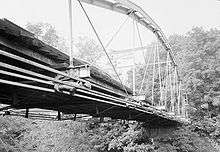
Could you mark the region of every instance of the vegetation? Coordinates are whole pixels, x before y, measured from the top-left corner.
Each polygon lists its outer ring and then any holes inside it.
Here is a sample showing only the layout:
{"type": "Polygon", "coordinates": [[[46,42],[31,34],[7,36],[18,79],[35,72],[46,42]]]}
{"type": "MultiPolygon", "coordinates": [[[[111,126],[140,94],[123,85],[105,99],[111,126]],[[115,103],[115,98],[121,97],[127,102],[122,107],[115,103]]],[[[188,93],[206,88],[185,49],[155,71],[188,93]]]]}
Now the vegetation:
{"type": "Polygon", "coordinates": [[[210,103],[209,105],[215,106],[217,108],[220,104],[220,45],[220,30],[214,29],[207,31],[201,28],[196,27],[192,29],[186,36],[181,36],[175,35],[169,38],[174,51],[175,56],[176,56],[179,63],[181,71],[181,76],[183,79],[183,84],[184,84],[189,96],[190,105],[196,108],[200,108],[202,104],[206,103],[210,103]]]}
{"type": "Polygon", "coordinates": [[[68,48],[65,39],[60,36],[59,35],[56,30],[54,26],[53,26],[48,23],[44,23],[38,22],[40,23],[31,24],[33,23],[27,23],[26,28],[29,31],[34,34],[35,34],[35,37],[41,40],[47,44],[56,48],[65,53],[68,53],[68,48]]]}
{"type": "MultiPolygon", "coordinates": [[[[6,117],[1,118],[1,134],[5,135],[0,137],[5,141],[10,137],[14,139],[7,143],[11,146],[6,147],[12,151],[17,147],[24,151],[48,151],[61,152],[59,151],[68,152],[72,151],[85,152],[92,152],[90,151],[99,152],[124,152],[122,151],[131,152],[141,152],[145,151],[152,152],[208,152],[206,151],[217,152],[220,150],[220,143],[219,118],[211,119],[205,119],[200,122],[195,122],[191,125],[173,129],[169,129],[169,131],[165,133],[154,133],[154,135],[149,136],[150,130],[144,124],[136,123],[123,123],[120,121],[101,123],[97,123],[96,119],[84,122],[80,121],[55,121],[57,122],[48,121],[32,120],[23,118],[6,116],[6,117]],[[4,128],[8,123],[9,121],[12,127],[8,126],[6,130],[4,128]],[[13,142],[18,144],[10,144],[13,142]]],[[[0,143],[0,146],[3,150],[4,146],[0,143]]]]}

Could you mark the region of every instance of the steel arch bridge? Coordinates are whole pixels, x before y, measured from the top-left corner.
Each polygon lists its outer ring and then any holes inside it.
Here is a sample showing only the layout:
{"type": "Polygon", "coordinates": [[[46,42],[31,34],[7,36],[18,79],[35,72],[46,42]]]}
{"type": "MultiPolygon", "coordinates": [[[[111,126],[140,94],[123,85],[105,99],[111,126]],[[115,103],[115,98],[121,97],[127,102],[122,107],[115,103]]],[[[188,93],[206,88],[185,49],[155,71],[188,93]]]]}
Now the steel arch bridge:
{"type": "MultiPolygon", "coordinates": [[[[154,126],[168,126],[181,123],[189,123],[186,109],[187,103],[187,97],[181,86],[181,80],[178,73],[178,67],[167,39],[161,29],[153,20],[142,8],[127,0],[74,0],[78,1],[99,41],[102,48],[110,62],[118,80],[113,79],[110,75],[91,64],[78,59],[74,58],[72,44],[71,46],[70,57],[56,49],[35,38],[33,34],[6,19],[0,19],[0,103],[10,105],[0,109],[3,110],[10,108],[21,109],[26,109],[26,117],[28,117],[29,109],[34,108],[38,108],[58,111],[58,118],[60,118],[60,112],[68,114],[88,114],[97,117],[110,117],[114,119],[119,119],[134,120],[148,123],[154,126]],[[136,91],[135,80],[135,66],[133,66],[132,82],[133,90],[124,85],[110,57],[84,7],[82,3],[86,3],[124,14],[132,18],[136,22],[149,30],[157,37],[158,41],[151,49],[151,55],[144,55],[144,63],[141,69],[143,78],[139,83],[139,91],[136,91]]],[[[136,52],[139,50],[149,50],[144,45],[139,48],[135,48],[119,51],[123,54],[125,52],[136,52]]],[[[69,0],[70,29],[72,29],[72,0],[69,0]]],[[[72,39],[72,30],[70,33],[72,39]]],[[[138,31],[140,40],[140,31],[138,31]]]]}

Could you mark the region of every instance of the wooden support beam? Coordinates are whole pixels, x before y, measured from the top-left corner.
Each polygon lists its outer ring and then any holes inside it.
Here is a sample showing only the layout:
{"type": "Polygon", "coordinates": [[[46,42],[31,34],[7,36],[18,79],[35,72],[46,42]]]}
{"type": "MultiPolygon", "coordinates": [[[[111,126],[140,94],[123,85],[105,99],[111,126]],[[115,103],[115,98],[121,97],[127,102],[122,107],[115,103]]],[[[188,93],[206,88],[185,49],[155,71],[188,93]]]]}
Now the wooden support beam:
{"type": "Polygon", "coordinates": [[[25,117],[26,118],[28,118],[29,114],[29,108],[26,108],[25,117]]]}
{"type": "Polygon", "coordinates": [[[58,111],[58,115],[57,116],[58,120],[61,120],[61,113],[59,109],[58,111]]]}
{"type": "Polygon", "coordinates": [[[76,121],[77,115],[75,112],[73,120],[76,121]]]}
{"type": "Polygon", "coordinates": [[[104,122],[104,117],[102,116],[100,116],[100,123],[104,122]]]}

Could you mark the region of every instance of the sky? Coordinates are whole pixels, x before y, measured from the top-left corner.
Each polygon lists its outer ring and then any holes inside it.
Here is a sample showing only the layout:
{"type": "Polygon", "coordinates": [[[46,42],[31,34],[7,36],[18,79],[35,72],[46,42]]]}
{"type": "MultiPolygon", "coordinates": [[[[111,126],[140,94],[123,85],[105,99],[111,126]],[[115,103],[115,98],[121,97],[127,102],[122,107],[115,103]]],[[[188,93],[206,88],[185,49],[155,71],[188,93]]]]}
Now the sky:
{"type": "MultiPolygon", "coordinates": [[[[200,26],[206,29],[212,28],[216,28],[220,29],[220,1],[216,0],[131,0],[143,8],[156,22],[167,36],[174,34],[184,34],[195,26],[200,26]]],[[[68,6],[68,0],[0,0],[0,18],[6,18],[23,27],[29,22],[33,23],[44,22],[52,24],[56,29],[60,35],[68,39],[69,33],[68,6]]],[[[117,13],[85,4],[85,7],[103,41],[107,42],[122,22],[126,19],[126,15],[121,15],[117,13]]],[[[76,0],[73,0],[73,18],[74,36],[86,35],[95,39],[94,34],[89,26],[88,22],[85,17],[76,0]]],[[[129,20],[115,40],[112,45],[116,46],[119,40],[127,41],[129,42],[120,48],[127,48],[138,45],[137,39],[132,37],[132,31],[133,25],[132,20],[129,20]]],[[[141,27],[142,34],[144,42],[149,43],[153,40],[152,33],[141,27]]]]}

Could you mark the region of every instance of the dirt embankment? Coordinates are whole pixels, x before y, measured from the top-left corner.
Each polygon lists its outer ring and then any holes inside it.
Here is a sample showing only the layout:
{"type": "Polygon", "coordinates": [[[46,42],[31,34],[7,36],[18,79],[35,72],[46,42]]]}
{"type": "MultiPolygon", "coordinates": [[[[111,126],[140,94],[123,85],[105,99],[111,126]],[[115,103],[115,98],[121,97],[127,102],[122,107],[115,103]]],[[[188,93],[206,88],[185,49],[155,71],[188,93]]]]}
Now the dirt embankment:
{"type": "Polygon", "coordinates": [[[0,152],[8,151],[17,152],[17,151],[44,152],[108,152],[124,152],[122,151],[135,152],[147,151],[154,152],[182,152],[186,151],[197,152],[216,152],[220,151],[219,145],[220,141],[220,132],[219,119],[207,119],[200,122],[195,122],[189,126],[181,127],[176,130],[168,132],[166,136],[154,135],[152,134],[149,138],[149,130],[141,124],[137,123],[130,124],[119,121],[114,121],[103,123],[99,123],[95,120],[83,121],[54,121],[36,120],[26,119],[21,117],[1,116],[0,119],[0,152]]]}

